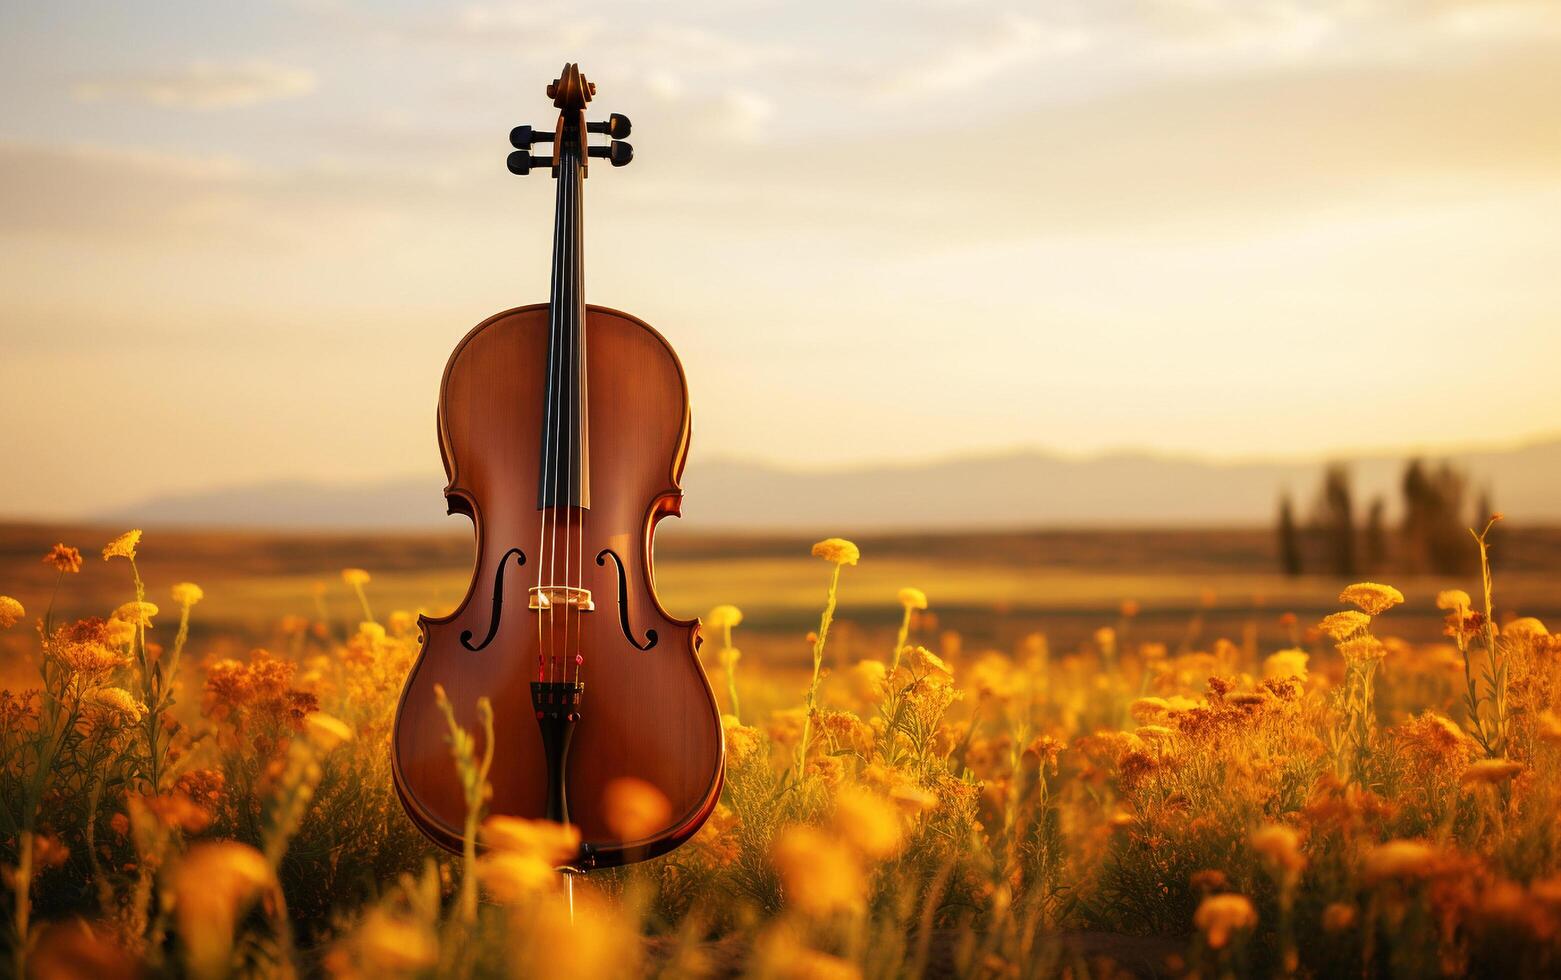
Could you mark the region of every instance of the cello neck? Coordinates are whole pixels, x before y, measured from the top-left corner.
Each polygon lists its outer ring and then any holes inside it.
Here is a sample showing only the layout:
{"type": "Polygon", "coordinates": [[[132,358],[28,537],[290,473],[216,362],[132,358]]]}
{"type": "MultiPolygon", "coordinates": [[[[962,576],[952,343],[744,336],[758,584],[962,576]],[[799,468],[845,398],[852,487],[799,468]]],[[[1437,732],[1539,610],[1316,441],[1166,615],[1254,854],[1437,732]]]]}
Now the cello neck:
{"type": "Polygon", "coordinates": [[[557,187],[550,301],[550,327],[548,343],[546,401],[543,414],[542,449],[538,509],[563,506],[589,508],[589,464],[587,418],[585,311],[583,284],[582,196],[584,169],[580,154],[581,137],[561,126],[556,167],[557,187]]]}

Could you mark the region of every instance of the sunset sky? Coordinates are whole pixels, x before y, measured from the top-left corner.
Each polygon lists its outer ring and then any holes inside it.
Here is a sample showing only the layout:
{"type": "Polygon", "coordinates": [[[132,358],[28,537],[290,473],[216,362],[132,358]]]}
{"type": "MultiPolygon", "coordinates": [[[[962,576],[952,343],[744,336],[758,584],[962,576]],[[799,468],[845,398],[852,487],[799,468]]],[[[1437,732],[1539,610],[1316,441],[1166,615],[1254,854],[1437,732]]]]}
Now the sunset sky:
{"type": "Polygon", "coordinates": [[[507,129],[554,120],[542,87],[571,59],[600,87],[592,118],[617,110],[633,118],[636,161],[627,170],[594,169],[586,187],[587,297],[655,324],[682,354],[693,394],[695,452],[809,467],[1038,447],[1083,454],[1127,447],[1224,457],[1318,455],[1358,448],[1500,444],[1561,432],[1561,3],[1439,0],[1081,0],[1045,2],[442,4],[300,0],[290,3],[6,3],[0,25],[0,516],[79,517],[160,493],[285,478],[352,481],[440,472],[432,418],[444,359],[469,326],[504,307],[546,300],[552,181],[506,174],[507,129]]]}

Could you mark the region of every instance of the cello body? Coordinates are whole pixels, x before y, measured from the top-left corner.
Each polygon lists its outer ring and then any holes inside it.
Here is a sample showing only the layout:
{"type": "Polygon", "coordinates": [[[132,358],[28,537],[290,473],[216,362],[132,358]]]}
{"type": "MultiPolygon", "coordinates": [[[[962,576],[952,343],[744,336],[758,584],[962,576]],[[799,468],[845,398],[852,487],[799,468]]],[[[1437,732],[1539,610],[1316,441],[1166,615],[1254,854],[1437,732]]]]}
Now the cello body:
{"type": "Polygon", "coordinates": [[[409,817],[433,842],[459,851],[467,809],[434,688],[442,685],[461,725],[483,740],[474,705],[483,696],[492,703],[494,748],[489,814],[565,821],[578,827],[583,843],[574,870],[617,864],[660,855],[693,835],[717,804],[725,753],[719,710],[698,658],[699,624],[670,616],[657,599],[652,561],[656,523],[681,509],[679,480],[689,444],[690,417],[684,372],[670,345],[654,329],[628,314],[575,302],[571,324],[555,275],[554,301],[499,313],[473,328],[448,359],[438,401],[438,438],[448,479],[448,508],[473,520],[477,549],[471,585],[453,613],[419,619],[423,643],[398,704],[391,755],[395,787],[409,817]],[[651,785],[668,803],[664,824],[629,840],[619,839],[606,808],[611,786],[620,779],[651,785]],[[560,378],[574,363],[580,392],[558,393],[560,378]],[[558,707],[550,700],[569,681],[567,704],[558,707]],[[578,344],[578,357],[559,352],[570,343],[578,344]]]}

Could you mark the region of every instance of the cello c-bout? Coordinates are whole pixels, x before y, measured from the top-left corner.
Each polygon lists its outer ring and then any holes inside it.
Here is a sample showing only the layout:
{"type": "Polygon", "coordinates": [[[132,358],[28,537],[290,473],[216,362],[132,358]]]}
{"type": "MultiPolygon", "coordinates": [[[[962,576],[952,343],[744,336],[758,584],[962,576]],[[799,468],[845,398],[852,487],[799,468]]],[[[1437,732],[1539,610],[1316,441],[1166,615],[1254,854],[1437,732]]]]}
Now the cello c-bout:
{"type": "Polygon", "coordinates": [[[581,193],[593,157],[620,167],[632,158],[626,117],[588,124],[583,115],[594,88],[571,63],[547,90],[561,114],[552,132],[517,127],[508,166],[517,175],[548,167],[557,181],[550,301],[497,313],[470,331],[450,356],[441,385],[437,420],[450,511],[472,519],[476,540],[475,568],[467,594],[449,616],[419,619],[423,645],[402,692],[394,727],[392,765],[396,789],[412,821],[438,845],[460,849],[466,808],[433,690],[442,684],[462,726],[479,732],[474,705],[484,695],[493,705],[495,748],[488,813],[567,822],[579,827],[583,845],[572,866],[584,870],[663,854],[691,836],[714,808],[723,776],[723,738],[718,708],[697,657],[698,621],[675,619],[661,606],[654,588],[652,545],[656,522],[679,511],[690,424],[686,382],[676,355],[660,333],[628,314],[583,303],[581,193]],[[670,804],[665,822],[622,840],[604,804],[614,781],[632,779],[655,786],[670,804]],[[610,137],[608,146],[590,146],[593,133],[610,137]],[[551,157],[530,152],[538,144],[551,144],[551,157]]]}

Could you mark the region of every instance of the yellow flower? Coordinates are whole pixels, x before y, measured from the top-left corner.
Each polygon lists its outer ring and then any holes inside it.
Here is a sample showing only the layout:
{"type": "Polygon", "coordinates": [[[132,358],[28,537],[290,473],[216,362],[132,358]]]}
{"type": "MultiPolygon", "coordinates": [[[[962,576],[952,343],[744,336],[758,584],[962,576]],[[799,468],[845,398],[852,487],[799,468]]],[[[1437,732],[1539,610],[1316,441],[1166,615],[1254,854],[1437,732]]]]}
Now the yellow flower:
{"type": "Polygon", "coordinates": [[[1436,605],[1438,609],[1463,613],[1471,608],[1471,600],[1469,594],[1463,590],[1457,589],[1439,591],[1436,600],[1436,605]]]}
{"type": "Polygon", "coordinates": [[[181,942],[185,943],[191,974],[204,977],[225,976],[228,971],[235,925],[253,898],[273,881],[270,867],[262,854],[250,846],[234,841],[201,842],[192,847],[171,875],[172,893],[181,942]]]}
{"type": "Polygon", "coordinates": [[[1373,636],[1366,634],[1338,643],[1336,647],[1348,662],[1358,662],[1362,663],[1379,660],[1385,655],[1386,649],[1382,642],[1373,636]]]}
{"type": "Polygon", "coordinates": [[[914,668],[929,675],[935,675],[940,674],[947,678],[951,678],[954,673],[946,662],[936,654],[922,646],[915,646],[907,649],[907,658],[914,668]]]}
{"type": "Polygon", "coordinates": [[[1279,651],[1267,657],[1263,663],[1263,676],[1270,679],[1294,677],[1303,680],[1307,679],[1309,655],[1302,649],[1288,649],[1279,651]]]}
{"type": "Polygon", "coordinates": [[[723,724],[728,760],[733,763],[740,762],[763,745],[763,736],[757,727],[740,725],[730,716],[723,716],[723,724]]]}
{"type": "Polygon", "coordinates": [[[19,601],[10,596],[0,595],[0,629],[7,629],[14,625],[25,616],[25,609],[19,601]]]}
{"type": "Polygon", "coordinates": [[[342,571],[341,575],[344,582],[349,585],[356,588],[366,584],[370,581],[370,575],[366,570],[359,568],[347,568],[342,571]]]}
{"type": "Polygon", "coordinates": [[[723,647],[718,654],[719,665],[724,669],[730,671],[741,659],[742,653],[738,648],[732,647],[723,647]]]}
{"type": "Polygon", "coordinates": [[[415,973],[436,966],[438,959],[438,941],[428,926],[411,917],[395,916],[383,908],[374,908],[367,914],[352,936],[352,942],[366,965],[377,971],[393,976],[415,973]]]}
{"type": "Polygon", "coordinates": [[[159,609],[154,603],[143,601],[132,601],[124,604],[117,608],[112,615],[111,619],[135,625],[149,628],[153,625],[152,617],[159,614],[159,609]]]}
{"type": "Polygon", "coordinates": [[[811,551],[812,555],[840,565],[856,565],[860,556],[859,548],[853,543],[843,538],[828,538],[813,545],[811,551]]]}
{"type": "Polygon", "coordinates": [[[665,795],[655,786],[643,780],[632,778],[617,778],[608,783],[604,790],[603,804],[607,825],[624,842],[643,840],[664,829],[671,817],[670,804],[665,795]]]}
{"type": "Polygon", "coordinates": [[[1251,836],[1251,842],[1254,849],[1276,867],[1287,873],[1294,874],[1303,869],[1306,862],[1300,851],[1300,842],[1297,834],[1289,825],[1273,824],[1258,828],[1251,836]]]}
{"type": "Polygon", "coordinates": [[[901,824],[895,806],[879,796],[864,789],[848,786],[842,789],[836,801],[833,825],[841,837],[849,843],[864,857],[875,860],[884,860],[898,853],[902,844],[901,824]]]}
{"type": "Polygon", "coordinates": [[[911,587],[905,587],[898,590],[898,600],[907,610],[926,610],[928,606],[928,599],[922,590],[911,587]]]}
{"type": "Polygon", "coordinates": [[[1222,893],[1209,896],[1202,901],[1195,913],[1194,926],[1205,934],[1208,946],[1213,949],[1222,949],[1228,944],[1233,933],[1254,927],[1257,922],[1257,914],[1249,899],[1243,895],[1231,893],[1222,893]]]}
{"type": "Polygon", "coordinates": [[[188,608],[200,602],[204,597],[204,592],[198,585],[188,582],[181,582],[172,587],[171,594],[173,601],[183,607],[188,608]]]}
{"type": "Polygon", "coordinates": [[[1329,614],[1318,625],[1319,629],[1337,641],[1345,640],[1370,625],[1371,617],[1365,613],[1355,610],[1346,610],[1329,614]]]}
{"type": "Polygon", "coordinates": [[[124,557],[133,561],[136,556],[136,548],[140,541],[143,532],[138,529],[132,529],[115,538],[104,547],[102,554],[105,561],[115,557],[124,557]]]}
{"type": "Polygon", "coordinates": [[[1524,638],[1542,638],[1550,635],[1541,620],[1533,617],[1521,617],[1505,625],[1502,629],[1503,636],[1513,639],[1524,638]]]}
{"type": "Polygon", "coordinates": [[[416,623],[418,617],[413,613],[403,610],[394,610],[388,615],[389,633],[400,635],[410,631],[416,623]]]}
{"type": "Polygon", "coordinates": [[[1404,595],[1394,587],[1377,583],[1364,582],[1350,585],[1341,592],[1338,601],[1353,604],[1371,616],[1379,615],[1394,606],[1404,602],[1404,595]]]}
{"type": "Polygon", "coordinates": [[[329,752],[340,744],[353,738],[353,730],[342,721],[324,712],[316,711],[308,714],[305,720],[308,734],[312,742],[323,752],[329,752]]]}
{"type": "Polygon", "coordinates": [[[711,609],[706,618],[713,629],[726,629],[735,627],[743,621],[743,615],[740,609],[734,605],[722,604],[711,609]]]}
{"type": "Polygon", "coordinates": [[[1436,853],[1432,847],[1418,840],[1397,839],[1372,848],[1366,855],[1363,866],[1367,880],[1374,882],[1389,878],[1402,878],[1407,879],[1423,877],[1431,872],[1436,853]]]}
{"type": "Polygon", "coordinates": [[[126,716],[133,720],[140,720],[145,710],[145,706],[126,690],[116,687],[100,687],[90,691],[82,698],[87,703],[113,713],[126,716]]]}
{"type": "Polygon", "coordinates": [[[82,563],[81,555],[78,549],[58,543],[42,558],[44,562],[52,565],[62,573],[79,573],[82,563]]]}
{"type": "Polygon", "coordinates": [[[1460,776],[1460,783],[1465,786],[1474,785],[1496,785],[1513,779],[1523,768],[1520,763],[1505,759],[1483,759],[1470,764],[1460,776]]]}
{"type": "Polygon", "coordinates": [[[580,836],[578,827],[545,820],[533,820],[497,815],[488,818],[482,825],[481,838],[493,851],[535,855],[543,859],[550,869],[574,859],[578,852],[580,836]]]}
{"type": "Polygon", "coordinates": [[[793,824],[781,833],[772,850],[772,861],[780,876],[786,902],[806,914],[820,918],[861,908],[866,898],[866,884],[856,855],[837,837],[810,826],[793,824]]]}

